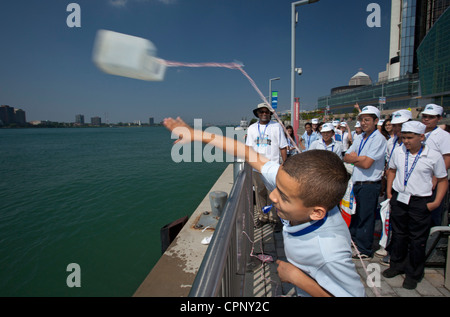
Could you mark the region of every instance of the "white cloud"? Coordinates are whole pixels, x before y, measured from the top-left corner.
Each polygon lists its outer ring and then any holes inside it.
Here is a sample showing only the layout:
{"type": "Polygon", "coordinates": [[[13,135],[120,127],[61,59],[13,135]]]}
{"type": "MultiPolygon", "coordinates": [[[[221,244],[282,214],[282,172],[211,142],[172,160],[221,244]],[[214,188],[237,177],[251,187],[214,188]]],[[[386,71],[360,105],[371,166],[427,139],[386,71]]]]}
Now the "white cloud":
{"type": "Polygon", "coordinates": [[[109,0],[109,4],[115,7],[121,8],[119,7],[125,7],[128,1],[129,0],[109,0]]]}

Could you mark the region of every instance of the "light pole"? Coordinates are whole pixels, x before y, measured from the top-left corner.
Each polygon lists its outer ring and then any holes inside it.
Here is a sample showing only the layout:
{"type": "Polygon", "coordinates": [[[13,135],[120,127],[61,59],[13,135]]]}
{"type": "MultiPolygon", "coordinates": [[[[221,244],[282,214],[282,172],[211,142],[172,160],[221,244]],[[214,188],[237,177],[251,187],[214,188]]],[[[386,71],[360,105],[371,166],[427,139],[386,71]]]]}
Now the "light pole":
{"type": "MultiPolygon", "coordinates": [[[[302,1],[293,2],[291,5],[291,125],[294,126],[294,112],[295,90],[295,77],[296,69],[295,62],[296,64],[295,53],[295,37],[296,15],[296,7],[307,4],[318,2],[320,0],[300,0],[302,1]]],[[[296,131],[293,132],[296,133],[296,131]]]]}
{"type": "Polygon", "coordinates": [[[276,77],[278,78],[273,78],[269,80],[269,101],[271,108],[272,106],[272,81],[279,80],[280,80],[280,77],[276,77]]]}

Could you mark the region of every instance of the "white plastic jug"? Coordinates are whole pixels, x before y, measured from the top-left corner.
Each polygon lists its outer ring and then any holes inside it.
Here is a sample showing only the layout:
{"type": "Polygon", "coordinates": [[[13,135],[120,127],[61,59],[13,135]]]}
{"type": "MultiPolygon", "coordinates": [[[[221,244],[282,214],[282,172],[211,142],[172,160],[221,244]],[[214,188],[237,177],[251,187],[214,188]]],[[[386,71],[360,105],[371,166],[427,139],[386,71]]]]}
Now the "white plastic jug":
{"type": "Polygon", "coordinates": [[[141,38],[111,31],[105,30],[99,30],[96,37],[93,54],[93,60],[97,67],[107,73],[115,75],[138,79],[152,81],[162,81],[165,75],[166,65],[160,62],[156,57],[156,48],[153,43],[148,40],[141,38]]]}

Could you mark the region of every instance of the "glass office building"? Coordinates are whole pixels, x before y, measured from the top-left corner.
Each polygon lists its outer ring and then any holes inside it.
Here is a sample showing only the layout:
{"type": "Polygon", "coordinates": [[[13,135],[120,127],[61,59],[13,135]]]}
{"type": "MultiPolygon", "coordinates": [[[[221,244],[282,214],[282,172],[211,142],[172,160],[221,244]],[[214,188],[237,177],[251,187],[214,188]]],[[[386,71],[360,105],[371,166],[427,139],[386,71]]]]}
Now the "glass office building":
{"type": "Polygon", "coordinates": [[[381,106],[383,110],[389,110],[408,107],[418,107],[419,85],[419,78],[418,74],[412,74],[401,77],[403,78],[394,81],[381,83],[376,83],[372,85],[355,88],[348,92],[337,93],[318,98],[318,109],[327,109],[327,106],[333,114],[352,113],[354,109],[354,106],[357,102],[361,108],[367,105],[371,105],[378,106],[380,101],[380,97],[386,97],[386,103],[381,106]]]}
{"type": "Polygon", "coordinates": [[[417,54],[419,69],[421,90],[422,96],[433,98],[433,102],[441,105],[448,110],[450,109],[450,8],[447,9],[434,24],[425,37],[417,50],[417,54]]]}
{"type": "Polygon", "coordinates": [[[361,108],[367,105],[379,106],[380,110],[390,110],[389,113],[396,109],[405,108],[420,108],[429,103],[434,103],[442,105],[446,113],[450,113],[450,0],[392,0],[392,17],[398,17],[391,25],[391,49],[394,53],[390,58],[390,66],[393,66],[394,62],[399,64],[399,69],[387,69],[384,76],[378,82],[373,84],[344,90],[331,89],[331,94],[318,98],[318,110],[329,110],[331,114],[353,113],[355,103],[358,103],[361,108]]]}
{"type": "Polygon", "coordinates": [[[416,10],[417,0],[403,0],[402,7],[401,37],[400,52],[400,77],[410,73],[414,72],[415,41],[416,21],[416,10]]]}

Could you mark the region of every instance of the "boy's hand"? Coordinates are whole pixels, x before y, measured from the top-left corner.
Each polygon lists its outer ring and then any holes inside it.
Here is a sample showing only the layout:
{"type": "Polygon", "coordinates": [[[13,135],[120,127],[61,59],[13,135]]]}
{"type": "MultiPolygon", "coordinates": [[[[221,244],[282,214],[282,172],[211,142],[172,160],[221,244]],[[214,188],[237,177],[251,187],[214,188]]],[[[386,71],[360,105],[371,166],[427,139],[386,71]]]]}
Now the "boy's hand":
{"type": "Polygon", "coordinates": [[[193,128],[188,125],[179,117],[178,116],[176,120],[170,117],[169,118],[165,118],[163,121],[163,125],[171,132],[179,137],[180,138],[173,143],[180,143],[178,142],[187,143],[192,142],[194,139],[194,132],[193,128]]]}
{"type": "Polygon", "coordinates": [[[279,277],[280,278],[282,282],[287,282],[293,284],[295,284],[295,277],[298,272],[300,270],[290,263],[279,260],[277,260],[276,263],[278,266],[277,270],[279,277]]]}

